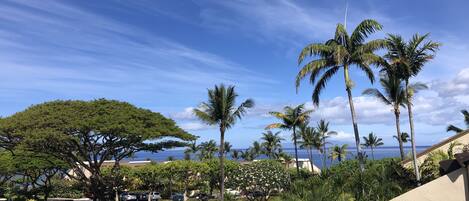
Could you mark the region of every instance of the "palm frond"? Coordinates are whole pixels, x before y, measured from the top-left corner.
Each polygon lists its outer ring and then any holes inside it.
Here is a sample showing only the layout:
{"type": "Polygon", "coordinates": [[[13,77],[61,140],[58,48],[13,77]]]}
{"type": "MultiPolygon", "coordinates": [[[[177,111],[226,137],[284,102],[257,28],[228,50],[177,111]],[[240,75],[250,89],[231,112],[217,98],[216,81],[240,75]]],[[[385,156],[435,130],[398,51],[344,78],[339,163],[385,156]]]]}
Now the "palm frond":
{"type": "Polygon", "coordinates": [[[302,50],[299,56],[298,61],[298,65],[300,65],[307,56],[313,56],[318,55],[322,56],[330,54],[332,51],[331,47],[327,45],[319,43],[314,43],[309,45],[308,45],[304,48],[302,50]]]}
{"type": "Polygon", "coordinates": [[[369,88],[365,90],[361,93],[364,95],[367,95],[374,96],[374,97],[379,99],[380,100],[384,103],[388,105],[390,105],[393,103],[385,97],[378,89],[373,88],[369,88]]]}
{"type": "Polygon", "coordinates": [[[327,82],[331,79],[333,75],[335,75],[340,68],[338,67],[333,67],[324,73],[318,81],[315,86],[312,96],[313,103],[316,105],[319,105],[319,98],[322,91],[326,86],[327,82]]]}
{"type": "Polygon", "coordinates": [[[365,19],[367,20],[363,20],[355,29],[350,37],[351,41],[354,45],[363,43],[364,41],[369,35],[370,34],[382,29],[382,25],[376,21],[371,19],[365,19]]]}

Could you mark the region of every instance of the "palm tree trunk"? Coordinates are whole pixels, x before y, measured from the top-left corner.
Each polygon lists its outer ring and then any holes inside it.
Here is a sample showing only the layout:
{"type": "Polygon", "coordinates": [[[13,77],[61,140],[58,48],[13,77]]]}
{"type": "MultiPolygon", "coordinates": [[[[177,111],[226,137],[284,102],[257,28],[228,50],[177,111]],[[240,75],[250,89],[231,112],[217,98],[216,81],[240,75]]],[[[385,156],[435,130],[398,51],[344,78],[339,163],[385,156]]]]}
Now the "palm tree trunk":
{"type": "Polygon", "coordinates": [[[417,162],[417,157],[415,139],[415,135],[413,121],[412,105],[408,91],[409,84],[409,80],[407,78],[405,82],[406,85],[405,92],[407,100],[407,105],[409,118],[409,122],[411,135],[412,155],[413,159],[413,163],[416,179],[419,186],[420,184],[420,177],[419,168],[417,162]]]}
{"type": "Polygon", "coordinates": [[[298,153],[297,146],[296,131],[296,126],[293,126],[293,137],[294,141],[295,155],[296,163],[297,175],[299,175],[299,168],[298,153]]]}
{"type": "Polygon", "coordinates": [[[225,179],[224,172],[224,136],[225,130],[222,125],[222,127],[220,127],[220,148],[219,152],[220,164],[220,193],[219,200],[222,201],[224,200],[224,177],[225,179]]]}
{"type": "Polygon", "coordinates": [[[323,170],[327,169],[326,168],[327,153],[326,148],[326,142],[324,137],[323,144],[323,170]]]}
{"type": "Polygon", "coordinates": [[[352,119],[353,127],[354,131],[355,139],[357,154],[360,166],[360,171],[363,172],[364,170],[364,164],[362,151],[360,145],[360,138],[358,129],[358,125],[356,120],[356,116],[351,89],[352,85],[350,79],[349,80],[348,66],[344,66],[344,75],[346,87],[346,89],[349,101],[350,108],[352,119]]]}
{"type": "Polygon", "coordinates": [[[313,155],[312,151],[313,152],[312,148],[311,147],[309,150],[310,155],[309,153],[310,157],[309,155],[310,159],[310,164],[312,169],[312,173],[314,173],[314,168],[313,155]]]}
{"type": "MultiPolygon", "coordinates": [[[[394,110],[396,123],[396,127],[397,135],[396,135],[398,139],[399,146],[400,152],[401,160],[404,160],[405,157],[403,148],[403,144],[401,135],[400,126],[400,113],[398,108],[395,108],[394,110]]],[[[397,107],[399,107],[398,105],[397,107]]]]}
{"type": "Polygon", "coordinates": [[[371,147],[372,159],[375,160],[374,155],[374,149],[372,145],[371,147]]]}

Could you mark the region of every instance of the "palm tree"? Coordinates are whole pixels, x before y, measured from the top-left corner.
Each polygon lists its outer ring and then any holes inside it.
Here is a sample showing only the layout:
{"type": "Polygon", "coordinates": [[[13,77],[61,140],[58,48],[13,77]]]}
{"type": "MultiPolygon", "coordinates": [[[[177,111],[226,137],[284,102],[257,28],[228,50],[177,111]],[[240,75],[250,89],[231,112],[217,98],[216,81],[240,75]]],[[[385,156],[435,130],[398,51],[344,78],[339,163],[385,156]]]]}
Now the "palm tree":
{"type": "Polygon", "coordinates": [[[291,162],[292,162],[292,158],[291,155],[287,154],[289,153],[284,152],[280,152],[279,154],[279,158],[284,161],[286,169],[287,168],[288,168],[291,162]]]}
{"type": "Polygon", "coordinates": [[[230,151],[231,152],[232,145],[227,141],[225,141],[224,146],[224,153],[226,158],[226,153],[227,155],[230,151]]]}
{"type": "Polygon", "coordinates": [[[357,152],[360,164],[360,171],[364,171],[364,166],[363,155],[360,146],[360,139],[356,117],[355,109],[353,103],[352,89],[354,84],[350,76],[349,71],[352,66],[355,66],[366,74],[372,84],[374,81],[374,75],[370,65],[380,60],[380,57],[374,54],[373,52],[384,47],[385,41],[380,39],[372,40],[366,43],[365,40],[370,34],[382,29],[382,25],[374,20],[368,19],[361,22],[354,30],[351,35],[348,35],[345,26],[339,23],[336,28],[335,37],[323,43],[314,43],[307,46],[302,50],[299,56],[298,63],[301,64],[307,56],[317,58],[304,65],[296,77],[296,87],[298,88],[302,79],[310,74],[310,83],[314,84],[314,89],[312,95],[312,99],[315,105],[319,105],[319,98],[321,93],[331,78],[338,73],[340,69],[343,69],[345,85],[348,97],[351,114],[357,152]]]}
{"type": "Polygon", "coordinates": [[[269,131],[263,133],[262,139],[263,141],[261,145],[263,148],[265,154],[270,159],[274,159],[278,158],[279,151],[281,148],[281,141],[284,140],[281,136],[280,138],[280,131],[275,133],[269,130],[269,131]]]}
{"type": "MultiPolygon", "coordinates": [[[[396,71],[385,71],[386,73],[381,75],[380,82],[384,92],[382,92],[376,88],[370,88],[363,91],[363,94],[368,95],[374,96],[383,103],[387,105],[391,105],[395,116],[395,122],[397,134],[401,133],[400,128],[400,106],[405,107],[406,102],[405,97],[404,87],[401,79],[394,72],[396,71]]],[[[397,137],[400,151],[401,160],[404,160],[405,154],[404,155],[403,144],[402,139],[397,137]]]]}
{"type": "Polygon", "coordinates": [[[213,159],[214,155],[218,150],[216,142],[213,140],[209,140],[211,141],[203,142],[198,146],[199,154],[199,159],[202,160],[208,160],[213,159]]]}
{"type": "Polygon", "coordinates": [[[343,144],[342,146],[335,145],[332,149],[330,153],[330,156],[331,160],[334,160],[337,159],[339,163],[340,162],[344,159],[346,158],[348,145],[347,144],[343,144]]]}
{"type": "Polygon", "coordinates": [[[284,113],[278,112],[270,112],[270,114],[277,118],[281,120],[282,123],[275,123],[268,125],[266,129],[277,128],[283,129],[286,130],[291,130],[293,131],[292,136],[294,144],[295,151],[295,155],[297,170],[297,174],[299,174],[299,165],[298,156],[297,141],[297,137],[296,130],[299,125],[303,124],[303,122],[307,121],[312,110],[305,110],[304,107],[304,103],[293,108],[289,106],[284,107],[284,113]]]}
{"type": "Polygon", "coordinates": [[[326,139],[330,137],[330,136],[337,135],[337,132],[335,131],[329,131],[329,122],[328,122],[323,119],[321,119],[317,124],[316,128],[321,138],[322,142],[322,149],[320,149],[320,151],[323,155],[323,163],[322,165],[324,170],[326,167],[326,159],[327,155],[326,144],[327,144],[326,139]]]}
{"type": "Polygon", "coordinates": [[[301,149],[306,149],[308,153],[309,158],[311,167],[313,172],[314,172],[313,151],[313,149],[317,149],[321,147],[322,143],[322,141],[321,137],[315,128],[307,126],[306,122],[300,126],[299,130],[299,134],[301,138],[302,139],[298,142],[299,144],[301,149]]]}
{"type": "MultiPolygon", "coordinates": [[[[469,112],[466,110],[461,110],[461,114],[462,113],[464,117],[464,121],[466,125],[467,128],[465,129],[469,129],[469,112]]],[[[453,125],[449,125],[447,128],[447,132],[449,131],[453,131],[457,133],[464,131],[464,129],[457,127],[453,125]]]]}
{"type": "MultiPolygon", "coordinates": [[[[400,139],[404,145],[406,143],[408,142],[410,138],[408,133],[404,132],[401,132],[400,138],[402,139],[400,139]]],[[[394,138],[399,141],[398,137],[396,136],[398,135],[393,135],[393,139],[394,138]]]]}
{"type": "Polygon", "coordinates": [[[254,152],[251,147],[245,150],[240,152],[240,157],[245,161],[253,161],[255,158],[256,157],[254,152]]]}
{"type": "Polygon", "coordinates": [[[416,76],[421,71],[425,64],[434,58],[434,54],[439,48],[440,44],[432,41],[423,42],[428,38],[428,34],[422,35],[415,34],[409,42],[405,42],[402,37],[398,35],[389,34],[386,40],[386,44],[388,51],[385,56],[395,68],[396,67],[395,71],[398,72],[399,77],[405,81],[405,96],[407,101],[406,104],[408,112],[411,137],[412,150],[413,164],[417,182],[420,182],[420,175],[417,163],[417,157],[415,141],[415,134],[413,121],[412,104],[412,97],[413,93],[409,85],[411,78],[416,76]]]}
{"type": "Polygon", "coordinates": [[[196,143],[196,141],[195,141],[191,143],[187,146],[187,147],[184,152],[185,154],[186,159],[189,160],[191,159],[191,155],[194,154],[196,154],[198,151],[198,147],[196,143]]]}
{"type": "Polygon", "coordinates": [[[252,99],[248,99],[242,103],[238,106],[236,106],[236,99],[238,95],[235,91],[235,86],[229,86],[225,87],[225,84],[220,85],[208,90],[208,102],[202,102],[199,107],[193,110],[194,114],[201,120],[209,125],[218,125],[220,133],[220,148],[219,152],[220,162],[220,200],[224,200],[224,182],[225,178],[224,171],[224,139],[226,130],[231,128],[235,124],[237,120],[242,118],[245,114],[247,109],[254,107],[254,102],[252,99]]]}
{"type": "Polygon", "coordinates": [[[232,150],[231,158],[235,160],[235,161],[239,160],[240,156],[240,155],[239,151],[235,149],[236,150],[232,150]]]}
{"type": "Polygon", "coordinates": [[[251,146],[251,150],[253,157],[253,159],[257,158],[262,152],[262,148],[261,144],[257,141],[254,141],[252,147],[251,146]]]}
{"type": "Polygon", "coordinates": [[[383,145],[382,138],[380,138],[373,134],[373,132],[369,133],[368,137],[363,137],[364,143],[362,145],[366,147],[371,149],[372,157],[373,161],[374,159],[374,148],[378,147],[383,145]]]}

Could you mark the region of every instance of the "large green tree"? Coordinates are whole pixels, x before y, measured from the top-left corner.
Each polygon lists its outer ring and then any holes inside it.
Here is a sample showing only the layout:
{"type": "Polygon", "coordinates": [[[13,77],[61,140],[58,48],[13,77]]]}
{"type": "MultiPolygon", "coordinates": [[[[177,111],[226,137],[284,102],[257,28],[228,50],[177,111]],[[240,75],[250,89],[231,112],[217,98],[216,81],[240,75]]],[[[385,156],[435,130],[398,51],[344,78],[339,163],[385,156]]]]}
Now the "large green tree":
{"type": "Polygon", "coordinates": [[[384,47],[384,40],[377,39],[366,42],[365,39],[371,34],[382,29],[382,25],[372,19],[368,19],[361,22],[354,30],[351,35],[348,34],[345,27],[339,23],[336,28],[335,35],[332,39],[328,40],[324,43],[314,43],[306,46],[301,52],[299,56],[298,62],[301,66],[306,57],[313,57],[314,59],[303,66],[296,78],[296,86],[298,88],[302,79],[309,75],[311,84],[314,84],[314,89],[312,95],[312,99],[315,105],[319,105],[319,98],[321,93],[327,85],[328,81],[341,70],[343,70],[344,81],[351,113],[353,127],[358,158],[360,162],[360,170],[364,171],[364,164],[362,152],[360,145],[360,137],[355,110],[353,102],[352,89],[354,85],[349,73],[352,67],[364,72],[372,84],[374,80],[374,75],[370,65],[378,61],[380,57],[374,54],[373,52],[384,47]]]}
{"type": "Polygon", "coordinates": [[[310,114],[313,110],[305,110],[304,103],[293,108],[289,106],[284,107],[284,112],[270,112],[271,116],[272,115],[281,121],[281,123],[274,123],[267,126],[266,129],[278,128],[285,130],[292,130],[292,137],[294,145],[295,150],[295,154],[297,174],[299,175],[300,169],[299,171],[298,150],[297,143],[298,137],[296,132],[298,127],[308,120],[310,114]]]}
{"type": "Polygon", "coordinates": [[[236,99],[238,95],[235,91],[235,86],[226,86],[222,84],[208,90],[208,101],[200,103],[199,107],[193,110],[194,114],[201,120],[209,125],[217,125],[220,132],[220,146],[219,150],[220,164],[220,194],[219,199],[224,200],[224,182],[225,178],[224,171],[224,160],[225,156],[224,152],[225,144],[225,134],[226,130],[231,128],[236,122],[244,116],[248,108],[252,108],[255,102],[251,99],[247,99],[238,106],[236,104],[236,99]]]}
{"type": "Polygon", "coordinates": [[[3,139],[7,138],[17,146],[28,151],[44,154],[49,158],[54,158],[62,161],[72,169],[73,173],[67,175],[86,185],[94,200],[105,200],[104,193],[106,188],[101,173],[101,167],[105,160],[115,159],[117,168],[119,161],[134,154],[139,151],[149,151],[156,152],[168,148],[187,145],[182,141],[193,140],[194,136],[177,127],[175,122],[159,114],[146,109],[138,108],[128,103],[111,100],[100,99],[91,101],[54,101],[32,106],[24,111],[15,114],[0,121],[0,128],[4,134],[3,139]],[[168,140],[167,137],[171,138],[180,140],[168,140]]]}
{"type": "Polygon", "coordinates": [[[385,58],[389,60],[392,65],[396,67],[396,71],[401,79],[403,79],[405,84],[405,93],[407,110],[408,110],[412,149],[413,165],[417,181],[421,180],[417,162],[417,157],[415,139],[415,133],[413,121],[412,102],[413,91],[410,87],[410,79],[418,75],[426,64],[435,57],[435,53],[440,46],[440,43],[434,42],[428,39],[429,34],[421,35],[415,34],[407,43],[401,36],[397,35],[389,34],[386,40],[386,46],[388,51],[385,55],[385,58]]]}

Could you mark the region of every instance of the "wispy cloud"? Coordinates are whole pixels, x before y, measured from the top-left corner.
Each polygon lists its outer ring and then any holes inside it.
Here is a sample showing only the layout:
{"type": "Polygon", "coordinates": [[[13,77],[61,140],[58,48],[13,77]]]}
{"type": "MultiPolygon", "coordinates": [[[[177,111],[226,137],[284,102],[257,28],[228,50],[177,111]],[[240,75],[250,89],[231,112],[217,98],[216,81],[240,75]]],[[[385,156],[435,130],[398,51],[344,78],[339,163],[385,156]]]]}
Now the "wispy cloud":
{"type": "Polygon", "coordinates": [[[247,86],[269,84],[274,81],[257,74],[241,65],[215,54],[195,49],[131,25],[116,21],[108,18],[59,1],[38,2],[34,1],[4,2],[0,4],[0,11],[5,14],[0,16],[0,57],[2,68],[0,69],[1,87],[3,91],[27,90],[32,91],[41,90],[71,98],[92,98],[106,96],[115,97],[125,91],[131,97],[141,97],[149,94],[158,95],[167,95],[175,92],[186,93],[193,91],[200,91],[211,85],[222,82],[231,83],[236,83],[240,86],[247,86]]]}

